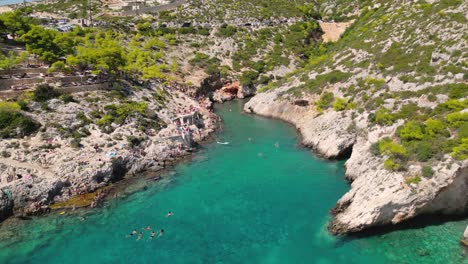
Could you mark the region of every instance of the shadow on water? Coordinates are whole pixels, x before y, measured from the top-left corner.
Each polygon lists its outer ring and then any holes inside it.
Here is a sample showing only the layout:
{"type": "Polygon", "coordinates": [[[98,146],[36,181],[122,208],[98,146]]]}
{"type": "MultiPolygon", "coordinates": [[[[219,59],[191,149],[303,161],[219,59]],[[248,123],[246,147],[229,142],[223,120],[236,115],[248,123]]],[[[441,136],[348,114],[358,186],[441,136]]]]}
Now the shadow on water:
{"type": "MultiPolygon", "coordinates": [[[[413,219],[408,220],[402,223],[395,225],[388,225],[370,228],[364,231],[357,233],[353,233],[346,235],[340,237],[336,244],[340,245],[355,240],[363,239],[376,236],[381,236],[392,232],[399,231],[411,230],[422,229],[431,226],[440,226],[449,222],[453,222],[464,221],[468,218],[468,214],[454,216],[450,216],[438,214],[433,214],[429,215],[424,215],[418,216],[413,219]]],[[[460,233],[460,237],[463,235],[460,233]]]]}

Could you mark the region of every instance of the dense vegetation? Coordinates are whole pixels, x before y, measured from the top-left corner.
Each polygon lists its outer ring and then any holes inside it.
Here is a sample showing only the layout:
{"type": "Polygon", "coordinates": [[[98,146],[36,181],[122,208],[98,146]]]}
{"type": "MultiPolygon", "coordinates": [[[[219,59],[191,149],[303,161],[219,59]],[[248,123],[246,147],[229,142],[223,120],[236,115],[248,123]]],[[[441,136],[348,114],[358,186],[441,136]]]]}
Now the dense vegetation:
{"type": "Polygon", "coordinates": [[[20,137],[27,136],[35,132],[39,129],[40,125],[34,121],[30,118],[21,113],[21,106],[17,103],[4,102],[0,102],[0,138],[20,137]]]}

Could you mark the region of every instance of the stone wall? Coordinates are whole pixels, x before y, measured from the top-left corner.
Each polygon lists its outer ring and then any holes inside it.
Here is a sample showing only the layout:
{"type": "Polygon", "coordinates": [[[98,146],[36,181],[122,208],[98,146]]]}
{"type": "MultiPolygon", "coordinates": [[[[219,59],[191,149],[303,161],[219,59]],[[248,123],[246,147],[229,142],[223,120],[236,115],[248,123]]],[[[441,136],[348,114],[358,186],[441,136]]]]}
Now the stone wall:
{"type": "MultiPolygon", "coordinates": [[[[59,91],[63,93],[69,93],[67,94],[82,92],[86,92],[102,90],[110,90],[112,86],[108,83],[98,83],[100,84],[85,85],[77,86],[63,87],[55,88],[59,91]]],[[[7,99],[16,97],[23,93],[25,91],[16,91],[12,90],[10,91],[4,91],[0,92],[0,99],[7,99]]]]}
{"type": "Polygon", "coordinates": [[[4,91],[10,89],[11,86],[27,85],[38,84],[43,82],[51,84],[54,84],[58,82],[65,84],[73,82],[80,82],[85,81],[89,78],[88,77],[74,76],[61,76],[57,77],[34,78],[12,79],[0,79],[0,91],[4,91]]]}
{"type": "Polygon", "coordinates": [[[132,16],[145,13],[156,12],[164,11],[173,9],[177,7],[182,4],[186,4],[187,0],[180,0],[173,3],[151,7],[143,7],[137,10],[132,10],[121,12],[122,17],[123,16],[132,16]]]}
{"type": "Polygon", "coordinates": [[[44,79],[42,78],[26,78],[22,79],[0,79],[0,91],[2,91],[9,90],[11,86],[24,85],[28,85],[40,83],[44,81],[44,79]]]}
{"type": "Polygon", "coordinates": [[[9,74],[16,75],[20,75],[25,73],[28,74],[38,74],[42,73],[45,74],[48,72],[48,68],[19,68],[17,69],[12,69],[11,71],[5,70],[0,70],[0,75],[11,75],[9,74]]]}

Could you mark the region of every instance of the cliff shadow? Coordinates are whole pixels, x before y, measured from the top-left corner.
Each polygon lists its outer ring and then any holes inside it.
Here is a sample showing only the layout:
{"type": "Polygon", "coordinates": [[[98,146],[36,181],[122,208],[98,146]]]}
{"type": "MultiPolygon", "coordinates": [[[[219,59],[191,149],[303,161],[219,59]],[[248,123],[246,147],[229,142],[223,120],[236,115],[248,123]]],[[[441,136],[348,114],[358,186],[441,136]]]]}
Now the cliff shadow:
{"type": "Polygon", "coordinates": [[[455,215],[450,216],[448,215],[435,214],[425,215],[421,215],[396,225],[389,225],[374,227],[368,229],[357,233],[353,233],[343,236],[340,243],[343,243],[350,240],[366,238],[374,236],[379,236],[387,234],[395,231],[410,230],[421,229],[430,226],[438,226],[444,224],[448,222],[454,222],[463,221],[468,219],[468,212],[467,214],[455,215]]]}

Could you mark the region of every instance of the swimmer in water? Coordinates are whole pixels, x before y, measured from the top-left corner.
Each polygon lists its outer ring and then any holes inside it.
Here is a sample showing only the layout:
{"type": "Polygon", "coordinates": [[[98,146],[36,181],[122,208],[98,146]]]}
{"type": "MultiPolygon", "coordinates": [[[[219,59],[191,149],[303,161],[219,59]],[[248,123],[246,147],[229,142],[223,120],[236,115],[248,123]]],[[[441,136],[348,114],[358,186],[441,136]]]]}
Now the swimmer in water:
{"type": "Polygon", "coordinates": [[[152,229],[151,228],[150,226],[147,226],[144,230],[148,231],[152,229]]]}
{"type": "Polygon", "coordinates": [[[137,240],[136,238],[137,241],[141,239],[143,235],[143,234],[141,231],[138,235],[137,240]]]}
{"type": "Polygon", "coordinates": [[[161,237],[164,233],[164,229],[161,229],[159,233],[158,237],[161,237]]]}
{"type": "Polygon", "coordinates": [[[130,236],[132,236],[136,234],[137,234],[137,230],[135,228],[130,234],[130,236]]]}
{"type": "Polygon", "coordinates": [[[173,214],[170,210],[166,215],[166,218],[172,216],[173,216],[173,214]]]}
{"type": "Polygon", "coordinates": [[[153,231],[152,230],[149,240],[153,240],[154,236],[155,238],[156,233],[153,231]]]}

